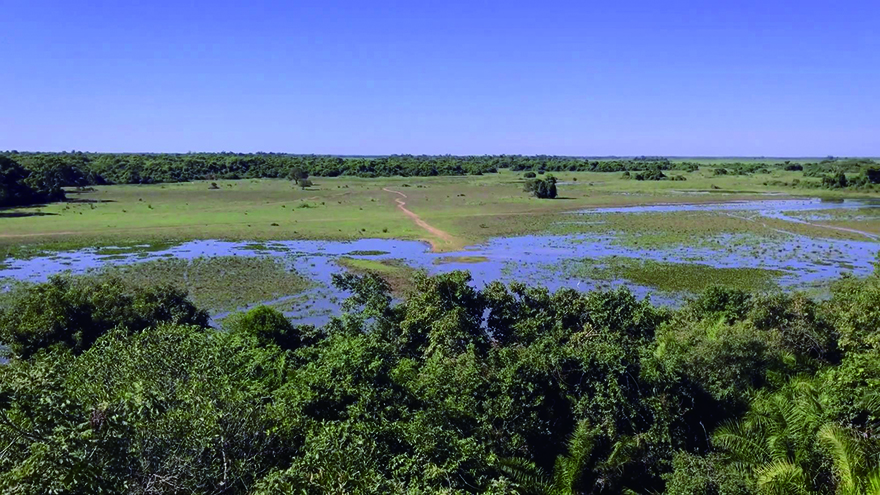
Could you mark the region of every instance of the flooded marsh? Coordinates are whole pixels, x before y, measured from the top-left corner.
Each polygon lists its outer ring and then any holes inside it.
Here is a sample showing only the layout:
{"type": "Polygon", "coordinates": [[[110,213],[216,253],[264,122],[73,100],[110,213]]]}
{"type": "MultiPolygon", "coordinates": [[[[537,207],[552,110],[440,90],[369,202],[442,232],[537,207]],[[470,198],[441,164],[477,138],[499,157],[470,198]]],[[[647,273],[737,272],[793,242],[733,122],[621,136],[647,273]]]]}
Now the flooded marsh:
{"type": "Polygon", "coordinates": [[[384,239],[341,241],[304,240],[243,242],[204,240],[171,245],[86,249],[48,253],[33,258],[0,260],[0,278],[36,283],[58,273],[88,274],[97,271],[119,272],[145,281],[167,281],[188,289],[194,300],[210,308],[215,318],[257,303],[269,303],[299,322],[323,322],[346,295],[332,286],[332,274],[347,271],[384,275],[399,292],[413,272],[420,269],[429,274],[469,270],[477,287],[495,280],[543,285],[552,290],[567,287],[582,290],[626,285],[637,294],[665,304],[678,304],[684,298],[713,284],[738,286],[756,290],[816,289],[847,272],[861,277],[871,272],[880,244],[871,235],[813,226],[827,218],[850,218],[843,215],[874,216],[879,204],[867,201],[771,200],[739,203],[598,208],[563,215],[541,235],[497,237],[457,252],[434,253],[425,242],[384,239]],[[818,229],[804,233],[803,226],[818,229]]]}

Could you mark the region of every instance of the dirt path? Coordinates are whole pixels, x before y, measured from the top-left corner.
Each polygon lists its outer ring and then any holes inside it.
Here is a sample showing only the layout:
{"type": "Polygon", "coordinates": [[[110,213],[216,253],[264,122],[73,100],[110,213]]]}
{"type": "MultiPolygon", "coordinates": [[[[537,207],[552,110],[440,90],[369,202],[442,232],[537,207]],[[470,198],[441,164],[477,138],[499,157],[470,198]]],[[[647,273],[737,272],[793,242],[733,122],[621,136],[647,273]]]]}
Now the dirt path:
{"type": "MultiPolygon", "coordinates": [[[[406,202],[404,201],[407,197],[404,193],[385,187],[383,190],[390,193],[399,195],[401,198],[394,198],[398,208],[406,215],[414,221],[417,225],[443,241],[450,244],[455,244],[457,239],[447,232],[432,226],[420,218],[417,214],[406,208],[406,202]]],[[[437,245],[433,241],[431,242],[433,250],[437,250],[437,245]]]]}

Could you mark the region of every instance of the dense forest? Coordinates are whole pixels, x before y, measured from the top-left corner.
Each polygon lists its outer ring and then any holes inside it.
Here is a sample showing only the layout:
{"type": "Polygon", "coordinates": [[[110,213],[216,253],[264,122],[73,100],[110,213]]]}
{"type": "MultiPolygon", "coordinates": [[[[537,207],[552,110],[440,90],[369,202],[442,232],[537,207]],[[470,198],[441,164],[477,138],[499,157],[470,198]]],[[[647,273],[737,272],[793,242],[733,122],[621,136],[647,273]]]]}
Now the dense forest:
{"type": "Polygon", "coordinates": [[[44,172],[37,170],[28,170],[10,158],[0,155],[0,207],[9,206],[18,206],[55,201],[65,198],[63,187],[67,181],[54,176],[54,171],[44,172]]]}
{"type": "Polygon", "coordinates": [[[22,494],[53,493],[402,493],[584,494],[595,493],[744,494],[757,493],[880,494],[880,276],[837,281],[830,299],[818,302],[799,294],[754,295],[731,289],[711,289],[677,310],[654,306],[624,290],[585,293],[494,283],[479,290],[471,286],[466,271],[430,277],[417,276],[413,290],[401,301],[392,300],[388,284],[376,277],[337,276],[334,282],[351,294],[343,312],[323,327],[293,326],[277,311],[262,306],[226,319],[221,330],[208,326],[208,318],[179,291],[165,287],[135,287],[118,278],[60,278],[14,290],[0,308],[0,340],[6,344],[8,362],[0,367],[0,492],[22,494]]]}

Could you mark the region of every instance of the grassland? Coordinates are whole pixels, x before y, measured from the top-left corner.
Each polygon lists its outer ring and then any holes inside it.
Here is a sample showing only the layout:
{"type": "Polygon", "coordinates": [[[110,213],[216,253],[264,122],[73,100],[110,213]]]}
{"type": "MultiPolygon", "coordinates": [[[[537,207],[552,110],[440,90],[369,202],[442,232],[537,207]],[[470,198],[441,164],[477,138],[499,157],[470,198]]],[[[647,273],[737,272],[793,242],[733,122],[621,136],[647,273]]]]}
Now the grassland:
{"type": "Polygon", "coordinates": [[[171,285],[187,291],[196,305],[213,312],[230,311],[250,305],[269,301],[298,294],[313,286],[310,282],[281,259],[266,257],[223,256],[189,260],[181,259],[163,259],[126,265],[109,266],[96,270],[94,274],[113,274],[121,276],[133,284],[145,286],[156,284],[171,285]]]}
{"type": "MultiPolygon", "coordinates": [[[[753,254],[757,258],[774,256],[784,249],[796,256],[832,259],[840,253],[814,253],[814,248],[791,235],[865,241],[865,235],[840,228],[880,234],[880,215],[876,209],[831,210],[793,213],[801,222],[765,217],[753,212],[711,211],[681,211],[673,213],[601,213],[575,216],[568,213],[591,207],[708,203],[785,196],[859,197],[860,193],[780,186],[804,175],[777,170],[769,174],[715,176],[708,166],[685,174],[687,181],[640,181],[623,179],[621,173],[557,172],[560,199],[538,201],[522,191],[522,174],[508,171],[481,176],[413,178],[316,178],[314,187],[304,190],[285,180],[218,181],[216,190],[207,182],[149,185],[102,186],[88,192],[71,192],[69,202],[0,211],[0,269],[6,256],[21,257],[50,250],[98,247],[101,254],[112,255],[160,249],[187,240],[212,239],[248,241],[250,249],[265,250],[268,241],[294,239],[352,240],[362,238],[422,240],[431,243],[435,251],[451,253],[494,237],[530,234],[581,234],[608,237],[619,245],[644,249],[684,249],[699,247],[753,254]]],[[[270,300],[280,309],[301,311],[326,295],[303,291],[314,286],[282,261],[265,258],[223,257],[192,261],[172,259],[111,268],[138,283],[167,282],[189,291],[196,303],[216,313],[270,300]]],[[[570,275],[604,281],[624,280],[666,292],[698,292],[711,283],[760,290],[771,288],[781,272],[757,269],[713,268],[697,255],[676,257],[691,263],[650,262],[630,259],[583,260],[562,267],[570,275]]],[[[374,273],[386,279],[399,296],[410,286],[414,269],[399,260],[364,259],[360,256],[387,255],[385,251],[353,251],[335,262],[352,273],[374,273]]],[[[435,258],[435,263],[482,263],[486,257],[457,253],[435,258]]]]}
{"type": "MultiPolygon", "coordinates": [[[[624,180],[618,173],[558,172],[560,199],[538,200],[523,193],[521,174],[509,171],[481,176],[414,178],[316,178],[314,187],[304,191],[285,180],[218,181],[216,191],[205,182],[152,185],[97,186],[93,192],[71,193],[72,202],[0,211],[0,254],[23,255],[29,250],[178,242],[196,239],[218,239],[263,241],[283,239],[314,239],[347,240],[359,238],[392,238],[428,241],[439,251],[454,251],[492,237],[545,232],[562,218],[561,213],[589,207],[705,202],[765,198],[767,193],[844,197],[852,193],[833,191],[796,189],[764,184],[802,178],[801,172],[777,172],[747,176],[713,176],[710,167],[683,174],[688,181],[646,181],[624,180]],[[398,207],[401,196],[388,190],[403,193],[407,209],[433,228],[450,235],[442,239],[410,218],[398,207]]],[[[709,218],[709,227],[692,227],[680,221],[669,229],[682,229],[680,235],[702,235],[701,228],[717,231],[729,228],[752,231],[767,228],[746,220],[709,218]]],[[[631,223],[643,220],[620,220],[631,223]]]]}

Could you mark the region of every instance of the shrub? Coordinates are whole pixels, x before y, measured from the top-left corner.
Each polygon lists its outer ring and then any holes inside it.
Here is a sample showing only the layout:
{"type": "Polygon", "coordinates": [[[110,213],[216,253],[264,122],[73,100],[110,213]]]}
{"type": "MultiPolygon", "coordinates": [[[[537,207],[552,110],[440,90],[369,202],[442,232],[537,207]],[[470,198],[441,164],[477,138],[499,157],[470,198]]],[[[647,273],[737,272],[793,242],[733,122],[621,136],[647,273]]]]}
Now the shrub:
{"type": "Polygon", "coordinates": [[[552,199],[557,197],[556,179],[552,176],[549,176],[545,179],[531,179],[527,181],[524,186],[524,191],[532,193],[536,197],[542,199],[552,199]]]}
{"type": "Polygon", "coordinates": [[[290,350],[297,348],[301,342],[300,336],[292,324],[281,312],[266,306],[259,306],[244,313],[235,315],[228,326],[231,331],[238,332],[255,337],[261,345],[274,344],[283,349],[290,350]]]}
{"type": "Polygon", "coordinates": [[[103,334],[117,326],[133,333],[163,322],[207,327],[208,314],[196,308],[187,298],[186,293],[170,286],[137,287],[117,277],[77,278],[57,276],[47,282],[27,287],[11,296],[11,301],[0,313],[0,340],[6,344],[13,355],[19,358],[28,358],[42,349],[60,346],[78,353],[87,349],[103,334]]]}

